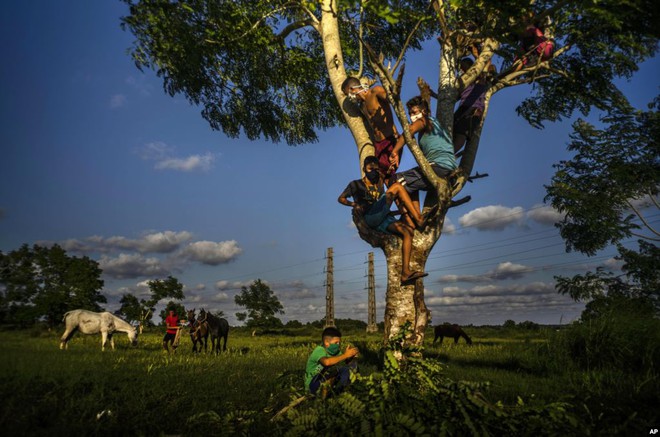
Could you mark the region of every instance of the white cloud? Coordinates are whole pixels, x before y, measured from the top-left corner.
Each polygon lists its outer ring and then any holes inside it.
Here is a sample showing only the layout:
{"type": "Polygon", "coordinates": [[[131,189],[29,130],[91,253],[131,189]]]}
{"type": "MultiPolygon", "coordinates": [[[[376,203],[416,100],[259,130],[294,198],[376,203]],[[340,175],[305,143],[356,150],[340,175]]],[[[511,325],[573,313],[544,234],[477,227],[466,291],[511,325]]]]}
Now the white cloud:
{"type": "Polygon", "coordinates": [[[229,301],[229,296],[228,294],[224,292],[219,292],[221,293],[218,293],[211,298],[211,301],[216,302],[224,302],[229,301]]]}
{"type": "Polygon", "coordinates": [[[138,254],[127,254],[121,253],[118,257],[114,258],[103,255],[99,261],[99,266],[105,275],[112,277],[121,279],[128,278],[136,278],[142,276],[150,276],[155,277],[169,274],[169,270],[162,266],[161,261],[157,258],[147,258],[138,254]]]}
{"type": "Polygon", "coordinates": [[[564,215],[556,210],[551,206],[547,205],[535,205],[528,211],[527,216],[528,218],[538,223],[543,225],[547,225],[551,226],[563,220],[564,215]]]}
{"type": "Polygon", "coordinates": [[[202,241],[191,243],[181,252],[184,256],[191,260],[199,262],[203,264],[212,265],[217,265],[227,263],[232,261],[242,253],[242,249],[238,245],[237,241],[232,240],[222,242],[202,241]]]}
{"type": "Polygon", "coordinates": [[[456,230],[456,227],[448,217],[446,217],[443,226],[442,233],[446,235],[451,235],[455,234],[456,230]]]}
{"type": "Polygon", "coordinates": [[[225,290],[240,290],[244,286],[249,286],[253,281],[247,281],[243,282],[239,281],[234,281],[232,282],[224,280],[220,280],[215,283],[215,288],[220,291],[225,290]]]}
{"type": "Polygon", "coordinates": [[[154,168],[161,170],[171,170],[189,172],[198,170],[203,171],[207,171],[211,169],[215,160],[216,155],[210,152],[202,155],[197,154],[186,157],[179,157],[175,156],[175,148],[168,145],[162,142],[152,142],[146,144],[136,151],[144,160],[156,161],[154,168]]]}
{"type": "Polygon", "coordinates": [[[109,105],[111,109],[116,109],[122,107],[126,102],[126,96],[122,94],[114,94],[110,99],[109,105]]]}
{"type": "Polygon", "coordinates": [[[521,223],[524,217],[523,208],[521,207],[508,208],[501,205],[493,205],[479,208],[478,208],[462,216],[459,220],[459,224],[463,227],[473,227],[480,230],[502,230],[510,225],[521,223]]]}
{"type": "Polygon", "coordinates": [[[155,167],[156,169],[177,170],[188,172],[196,170],[200,170],[207,171],[211,168],[215,158],[214,154],[208,153],[204,155],[192,155],[186,158],[170,158],[164,159],[156,163],[155,167]]]}
{"type": "Polygon", "coordinates": [[[128,239],[122,236],[115,236],[104,239],[97,240],[97,245],[104,246],[111,248],[129,249],[144,253],[152,252],[157,253],[169,253],[179,248],[182,243],[189,241],[192,237],[192,233],[185,231],[178,232],[170,231],[165,231],[145,235],[139,239],[128,239]]]}
{"type": "Polygon", "coordinates": [[[465,282],[476,283],[491,282],[495,280],[507,280],[520,279],[527,273],[528,273],[534,270],[531,268],[520,264],[516,264],[509,262],[502,262],[495,269],[479,275],[457,275],[453,274],[441,276],[438,282],[441,283],[446,283],[465,282]]]}

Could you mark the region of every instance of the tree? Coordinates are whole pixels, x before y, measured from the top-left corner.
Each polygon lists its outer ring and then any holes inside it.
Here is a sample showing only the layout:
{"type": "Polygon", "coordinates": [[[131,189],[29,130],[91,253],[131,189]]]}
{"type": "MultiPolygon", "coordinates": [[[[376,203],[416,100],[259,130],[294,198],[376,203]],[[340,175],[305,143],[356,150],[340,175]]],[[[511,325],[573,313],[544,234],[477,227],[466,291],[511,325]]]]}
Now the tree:
{"type": "Polygon", "coordinates": [[[516,327],[516,322],[510,319],[509,319],[504,322],[503,327],[507,329],[512,329],[516,327]]]}
{"type": "MultiPolygon", "coordinates": [[[[437,117],[451,134],[454,105],[460,89],[473,83],[488,67],[490,60],[500,59],[508,66],[487,85],[485,118],[492,96],[509,87],[533,84],[533,96],[522,102],[517,112],[535,126],[568,117],[576,110],[587,113],[591,107],[610,109],[626,101],[612,82],[616,76],[631,76],[640,61],[656,53],[658,36],[658,10],[651,0],[616,1],[557,0],[494,2],[471,0],[456,2],[411,0],[406,2],[339,0],[282,0],[269,2],[192,0],[184,3],[167,0],[124,0],[130,7],[129,15],[122,19],[122,26],[136,35],[132,55],[139,68],[153,68],[162,79],[169,95],[182,94],[202,109],[202,115],[213,127],[234,138],[242,132],[250,139],[262,138],[294,144],[316,141],[316,130],[344,124],[350,129],[356,143],[358,169],[365,156],[373,154],[373,143],[358,110],[344,96],[340,88],[347,75],[363,76],[367,72],[378,76],[397,114],[410,150],[435,189],[427,195],[425,209],[439,203],[433,224],[415,235],[411,266],[421,271],[440,234],[448,208],[469,199],[454,199],[471,176],[479,144],[470,142],[462,155],[455,185],[435,176],[410,133],[400,94],[406,51],[421,49],[423,41],[439,37],[439,75],[436,90],[419,80],[422,96],[437,96],[437,117]],[[520,65],[519,37],[531,12],[558,45],[551,59],[520,65]],[[474,65],[459,78],[457,61],[477,44],[481,49],[474,65]],[[390,60],[391,69],[384,66],[385,59],[390,60]]],[[[421,345],[429,316],[424,301],[423,281],[404,286],[400,285],[401,258],[398,237],[371,231],[358,216],[353,216],[362,240],[382,249],[386,257],[388,276],[384,331],[387,339],[396,335],[408,320],[414,329],[407,341],[421,345]]]]}
{"type": "MultiPolygon", "coordinates": [[[[170,275],[165,279],[151,280],[147,282],[151,294],[151,298],[147,300],[141,300],[141,304],[146,310],[141,319],[144,323],[150,323],[154,313],[156,305],[163,299],[169,298],[177,300],[181,300],[184,299],[183,286],[178,279],[170,275]]],[[[174,304],[171,300],[169,304],[174,304]]],[[[181,315],[185,314],[184,310],[181,315]]]]}
{"type": "Polygon", "coordinates": [[[129,322],[137,321],[142,323],[144,321],[143,319],[147,309],[145,308],[144,301],[140,302],[137,297],[129,293],[127,293],[122,295],[120,302],[121,305],[119,309],[119,313],[129,322]]]}
{"type": "Polygon", "coordinates": [[[246,308],[247,312],[236,313],[238,321],[246,321],[246,326],[252,328],[271,328],[283,326],[281,321],[275,314],[284,314],[283,307],[268,285],[258,279],[248,287],[243,286],[239,294],[235,296],[235,304],[246,308]]]}
{"type": "Polygon", "coordinates": [[[160,312],[160,316],[164,324],[164,322],[170,310],[173,310],[180,320],[185,320],[187,316],[187,313],[184,306],[181,304],[173,301],[169,301],[165,308],[160,312]]]}
{"type": "Polygon", "coordinates": [[[6,255],[0,252],[0,315],[2,322],[29,325],[42,318],[52,327],[60,322],[67,311],[80,308],[95,311],[101,310],[99,303],[105,303],[106,299],[100,292],[105,282],[100,279],[101,271],[97,262],[87,257],[69,257],[61,246],[44,247],[35,245],[31,248],[26,244],[6,255]]]}
{"type": "Polygon", "coordinates": [[[660,311],[660,250],[655,243],[660,240],[660,233],[645,216],[644,202],[653,211],[660,209],[656,199],[660,185],[660,98],[656,98],[647,111],[637,111],[626,105],[616,108],[603,118],[604,129],[598,129],[583,120],[578,120],[574,125],[574,133],[568,148],[575,153],[573,158],[555,165],[557,171],[547,189],[547,198],[557,210],[566,215],[557,225],[569,251],[576,250],[591,256],[611,244],[615,244],[619,253],[617,258],[623,262],[622,275],[617,276],[602,268],[569,278],[557,276],[558,292],[570,295],[575,301],[589,301],[582,318],[593,318],[607,313],[608,309],[628,310],[632,313],[641,314],[640,307],[646,306],[653,312],[660,311]],[[637,236],[637,248],[626,248],[622,240],[637,236]],[[637,301],[625,303],[625,299],[637,301]]]}

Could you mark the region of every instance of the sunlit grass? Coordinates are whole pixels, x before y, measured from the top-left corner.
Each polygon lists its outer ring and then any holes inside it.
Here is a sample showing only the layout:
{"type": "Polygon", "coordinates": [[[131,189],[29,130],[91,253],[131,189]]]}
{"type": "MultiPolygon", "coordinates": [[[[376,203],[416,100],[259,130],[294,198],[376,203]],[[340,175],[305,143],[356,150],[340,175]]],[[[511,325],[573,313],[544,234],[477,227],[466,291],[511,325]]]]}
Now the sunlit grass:
{"type": "MultiPolygon", "coordinates": [[[[67,351],[59,350],[59,332],[32,331],[18,332],[0,332],[0,394],[4,401],[0,414],[0,423],[4,433],[24,435],[27,425],[31,434],[138,435],[194,433],[188,419],[207,412],[222,416],[236,410],[254,411],[257,419],[251,426],[255,433],[272,432],[268,420],[274,412],[288,403],[291,396],[302,392],[304,367],[309,354],[319,341],[320,330],[308,329],[282,335],[251,336],[249,331],[236,329],[229,334],[228,350],[216,355],[209,353],[192,354],[190,339],[183,337],[176,354],[167,354],[162,348],[162,331],[150,331],[141,336],[137,347],[131,347],[125,335],[115,335],[116,350],[101,352],[100,336],[74,335],[67,351]]],[[[512,333],[490,329],[473,328],[468,332],[474,343],[468,346],[462,339],[456,346],[452,339],[432,345],[433,336],[427,334],[424,357],[440,360],[451,379],[491,383],[484,395],[493,402],[516,403],[519,396],[527,403],[537,404],[565,400],[581,392],[613,397],[620,391],[636,391],[652,397],[653,382],[611,371],[583,372],[570,367],[549,348],[552,332],[512,333]]],[[[382,335],[346,331],[343,341],[360,347],[360,371],[364,376],[380,370],[382,335]]]]}

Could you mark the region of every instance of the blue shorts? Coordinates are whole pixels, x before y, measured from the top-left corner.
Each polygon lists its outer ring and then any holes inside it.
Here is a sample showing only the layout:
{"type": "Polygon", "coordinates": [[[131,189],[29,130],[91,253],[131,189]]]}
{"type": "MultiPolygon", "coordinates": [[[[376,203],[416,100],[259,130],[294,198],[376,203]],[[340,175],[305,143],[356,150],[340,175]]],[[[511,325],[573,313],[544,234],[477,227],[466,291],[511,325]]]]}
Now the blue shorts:
{"type": "Polygon", "coordinates": [[[397,219],[390,215],[390,211],[385,194],[383,194],[376,203],[374,203],[364,217],[365,221],[370,228],[386,233],[390,233],[387,229],[389,225],[397,221],[397,219]]]}
{"type": "MultiPolygon", "coordinates": [[[[400,173],[395,174],[395,180],[401,183],[408,193],[412,193],[420,190],[427,191],[431,188],[431,184],[422,173],[420,167],[415,167],[411,169],[400,173]]],[[[431,166],[437,176],[445,178],[451,174],[453,170],[442,167],[432,162],[431,166]]]]}

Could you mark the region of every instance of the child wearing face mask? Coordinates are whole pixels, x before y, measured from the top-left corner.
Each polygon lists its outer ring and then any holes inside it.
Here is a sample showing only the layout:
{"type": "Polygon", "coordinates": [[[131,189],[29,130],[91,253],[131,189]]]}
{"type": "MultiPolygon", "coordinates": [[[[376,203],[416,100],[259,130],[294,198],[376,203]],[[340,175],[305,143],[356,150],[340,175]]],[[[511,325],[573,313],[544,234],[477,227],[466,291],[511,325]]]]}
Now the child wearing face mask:
{"type": "Polygon", "coordinates": [[[386,90],[378,84],[371,87],[361,83],[357,77],[348,77],[342,84],[342,90],[348,99],[359,107],[363,117],[370,126],[376,157],[379,163],[381,173],[385,176],[385,182],[389,185],[397,168],[391,164],[390,157],[398,137],[391,106],[387,99],[386,90]]]}
{"type": "MultiPolygon", "coordinates": [[[[446,178],[458,167],[455,156],[453,142],[448,133],[440,124],[438,120],[430,116],[428,104],[421,96],[416,96],[406,103],[411,120],[410,131],[412,135],[418,134],[417,141],[422,152],[437,176],[446,178]]],[[[430,182],[424,177],[419,166],[395,175],[396,180],[405,188],[415,206],[414,210],[419,211],[419,190],[428,191],[431,186],[430,182]]],[[[405,143],[403,136],[398,139],[390,160],[398,166],[400,153],[405,143]]]]}
{"type": "Polygon", "coordinates": [[[352,207],[363,216],[366,223],[369,227],[380,232],[399,235],[402,239],[402,263],[401,282],[406,283],[428,275],[426,273],[409,269],[414,229],[424,227],[424,220],[408,194],[402,185],[394,182],[385,192],[383,176],[379,169],[379,160],[374,156],[369,156],[364,159],[363,168],[365,176],[361,179],[351,181],[338,198],[338,202],[344,205],[352,207]],[[399,204],[404,213],[401,220],[396,219],[390,209],[393,202],[399,204]],[[349,201],[347,197],[352,197],[353,201],[349,201]]]}
{"type": "Polygon", "coordinates": [[[341,354],[341,333],[337,328],[329,327],[324,329],[321,336],[322,340],[321,344],[314,349],[307,360],[305,376],[305,390],[313,395],[316,394],[324,383],[336,393],[340,392],[350,384],[350,371],[357,371],[357,362],[354,358],[359,352],[357,348],[349,346],[341,354]]]}

